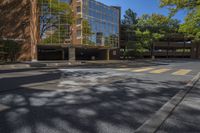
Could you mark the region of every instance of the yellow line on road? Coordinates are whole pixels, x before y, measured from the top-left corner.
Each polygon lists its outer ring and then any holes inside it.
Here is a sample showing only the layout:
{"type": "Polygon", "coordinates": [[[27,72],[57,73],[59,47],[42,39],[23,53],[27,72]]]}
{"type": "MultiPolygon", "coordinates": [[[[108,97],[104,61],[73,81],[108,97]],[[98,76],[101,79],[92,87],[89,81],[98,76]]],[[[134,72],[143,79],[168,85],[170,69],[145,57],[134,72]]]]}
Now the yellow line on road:
{"type": "Polygon", "coordinates": [[[181,69],[177,71],[171,74],[174,75],[185,75],[189,73],[190,72],[192,71],[188,69],[181,69]]]}
{"type": "Polygon", "coordinates": [[[172,69],[158,69],[156,70],[150,71],[150,73],[157,74],[163,73],[171,70],[172,69]]]}
{"type": "Polygon", "coordinates": [[[147,68],[135,69],[137,70],[132,70],[132,72],[143,72],[155,69],[156,68],[149,67],[145,67],[147,68]]]}

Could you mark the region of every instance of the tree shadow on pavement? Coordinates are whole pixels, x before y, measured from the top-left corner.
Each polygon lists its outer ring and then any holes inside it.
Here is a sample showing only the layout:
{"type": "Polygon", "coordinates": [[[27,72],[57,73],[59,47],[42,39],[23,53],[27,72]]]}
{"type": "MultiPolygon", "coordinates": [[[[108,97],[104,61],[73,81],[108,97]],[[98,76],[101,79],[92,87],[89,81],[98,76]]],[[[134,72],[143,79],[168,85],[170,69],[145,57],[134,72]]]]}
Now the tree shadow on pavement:
{"type": "Polygon", "coordinates": [[[48,72],[30,76],[31,75],[27,75],[25,76],[19,75],[19,77],[10,77],[0,78],[0,86],[1,84],[0,92],[5,91],[7,91],[20,88],[20,86],[30,84],[37,83],[41,83],[55,80],[60,79],[61,75],[59,71],[50,71],[52,72],[48,72]]]}
{"type": "MultiPolygon", "coordinates": [[[[177,87],[183,84],[182,83],[173,81],[163,82],[157,82],[147,79],[143,79],[139,80],[135,78],[125,77],[122,79],[112,81],[112,75],[110,78],[110,82],[104,82],[100,81],[104,78],[97,78],[97,84],[95,84],[84,86],[74,86],[69,83],[62,87],[58,87],[56,82],[53,86],[52,85],[50,90],[46,89],[44,84],[44,89],[40,88],[40,89],[29,87],[20,87],[25,84],[34,83],[57,79],[59,78],[59,73],[50,73],[48,74],[25,77],[20,77],[20,79],[11,78],[2,80],[1,83],[12,83],[14,87],[21,88],[18,90],[5,92],[0,94],[0,107],[3,105],[9,107],[0,111],[0,132],[5,133],[56,133],[54,132],[63,133],[131,133],[154,114],[157,110],[182,88],[177,87]],[[99,81],[102,84],[98,84],[99,81]],[[77,90],[76,88],[81,88],[77,90]]],[[[78,76],[93,75],[103,75],[103,73],[84,73],[79,72],[78,76]]],[[[67,75],[67,77],[74,76],[73,73],[67,75]]],[[[75,84],[79,84],[78,79],[75,84]]],[[[68,79],[74,81],[73,77],[72,79],[68,79]]]]}
{"type": "Polygon", "coordinates": [[[164,122],[158,130],[158,133],[167,132],[173,133],[182,132],[186,132],[195,133],[200,132],[200,125],[199,127],[200,119],[200,96],[200,84],[197,84],[186,96],[176,109],[175,109],[165,122],[164,122]]]}

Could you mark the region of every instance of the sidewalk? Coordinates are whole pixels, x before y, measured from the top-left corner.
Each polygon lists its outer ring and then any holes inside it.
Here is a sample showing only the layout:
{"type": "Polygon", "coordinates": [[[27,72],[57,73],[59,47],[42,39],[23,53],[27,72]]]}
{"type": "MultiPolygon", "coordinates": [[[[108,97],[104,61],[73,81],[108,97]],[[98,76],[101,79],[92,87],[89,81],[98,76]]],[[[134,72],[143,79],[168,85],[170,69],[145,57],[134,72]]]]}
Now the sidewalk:
{"type": "Polygon", "coordinates": [[[30,62],[26,61],[28,62],[23,62],[10,64],[6,64],[0,65],[0,69],[11,69],[15,68],[13,69],[29,68],[33,68],[48,67],[60,67],[64,66],[77,65],[83,65],[84,63],[85,62],[78,61],[74,62],[64,61],[44,61],[30,62]]]}
{"type": "Polygon", "coordinates": [[[195,133],[200,132],[200,93],[200,80],[199,80],[193,89],[190,91],[179,105],[172,113],[168,118],[157,131],[159,133],[179,133],[177,132],[186,133],[195,133]]]}
{"type": "Polygon", "coordinates": [[[51,67],[67,67],[80,66],[85,67],[83,66],[90,67],[106,67],[110,68],[115,67],[136,67],[145,66],[160,65],[159,63],[155,63],[151,61],[147,60],[136,60],[132,61],[124,60],[126,61],[120,60],[108,60],[110,61],[104,60],[99,60],[97,61],[76,61],[72,62],[68,61],[46,61],[28,62],[23,62],[19,63],[7,64],[0,65],[0,70],[3,69],[17,69],[30,68],[34,68],[51,67]]]}

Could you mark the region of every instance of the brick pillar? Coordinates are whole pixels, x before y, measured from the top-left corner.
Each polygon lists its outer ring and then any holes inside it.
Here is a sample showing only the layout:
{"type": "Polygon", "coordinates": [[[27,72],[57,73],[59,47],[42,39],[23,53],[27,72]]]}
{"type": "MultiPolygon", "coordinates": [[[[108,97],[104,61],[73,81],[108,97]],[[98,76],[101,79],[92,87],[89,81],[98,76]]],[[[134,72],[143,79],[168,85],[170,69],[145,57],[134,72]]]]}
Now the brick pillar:
{"type": "Polygon", "coordinates": [[[32,61],[36,61],[37,59],[37,49],[38,37],[39,39],[38,34],[39,34],[38,27],[38,13],[39,11],[37,7],[37,0],[31,0],[31,17],[30,28],[31,44],[31,59],[32,61]]]}
{"type": "Polygon", "coordinates": [[[75,48],[68,48],[68,52],[69,56],[68,54],[69,58],[69,61],[75,61],[76,59],[76,57],[75,48]]]}

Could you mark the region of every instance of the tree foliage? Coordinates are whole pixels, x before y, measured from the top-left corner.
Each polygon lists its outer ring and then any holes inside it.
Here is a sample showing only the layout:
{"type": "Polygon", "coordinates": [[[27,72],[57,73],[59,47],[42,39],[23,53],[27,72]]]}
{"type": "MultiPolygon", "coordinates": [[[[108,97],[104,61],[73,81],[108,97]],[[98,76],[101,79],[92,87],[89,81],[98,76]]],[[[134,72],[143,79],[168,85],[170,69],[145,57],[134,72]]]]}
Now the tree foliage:
{"type": "Polygon", "coordinates": [[[161,7],[168,7],[170,9],[171,13],[170,15],[172,16],[173,15],[178,11],[184,9],[188,12],[187,16],[185,18],[185,23],[180,26],[180,30],[178,31],[185,33],[188,37],[192,37],[195,41],[199,41],[200,39],[200,0],[161,0],[161,4],[160,2],[161,7]]]}
{"type": "Polygon", "coordinates": [[[63,2],[59,0],[39,0],[39,2],[42,11],[45,9],[45,13],[44,10],[43,13],[40,18],[40,38],[44,38],[43,41],[43,43],[64,43],[64,41],[67,37],[68,38],[69,27],[73,22],[74,21],[73,19],[72,10],[69,4],[65,2],[63,2]],[[45,34],[49,31],[52,32],[54,32],[49,35],[45,34]],[[61,36],[65,35],[67,36],[61,37],[61,36]],[[45,35],[45,39],[44,37],[45,35]]]}
{"type": "Polygon", "coordinates": [[[21,46],[16,42],[12,40],[0,40],[0,44],[2,44],[3,48],[2,46],[2,50],[1,52],[5,53],[4,60],[7,61],[15,62],[17,57],[17,53],[18,55],[21,49],[21,46]]]}
{"type": "Polygon", "coordinates": [[[184,33],[189,37],[193,38],[194,41],[200,41],[200,8],[199,6],[199,10],[194,11],[188,14],[188,16],[186,16],[185,20],[185,24],[184,22],[180,27],[180,30],[179,31],[184,33]]]}
{"type": "Polygon", "coordinates": [[[178,11],[184,9],[185,9],[189,12],[192,11],[197,10],[197,7],[200,6],[200,0],[162,0],[160,1],[160,5],[161,7],[165,7],[170,8],[168,9],[172,12],[170,12],[170,16],[172,16],[176,14],[177,12],[178,11]]]}
{"type": "Polygon", "coordinates": [[[181,22],[176,19],[173,19],[167,16],[166,16],[159,14],[154,14],[148,15],[150,14],[145,14],[140,17],[137,18],[137,16],[131,15],[128,14],[133,14],[133,10],[132,12],[129,8],[126,12],[124,20],[130,20],[126,18],[132,18],[132,20],[135,20],[134,23],[128,23],[131,21],[125,21],[129,26],[124,30],[128,33],[135,31],[134,32],[134,36],[133,36],[135,41],[134,42],[132,38],[131,41],[127,40],[126,43],[126,45],[128,49],[132,49],[132,51],[138,54],[144,52],[153,50],[153,44],[154,42],[166,37],[171,33],[178,33],[179,29],[180,23],[181,22]]]}
{"type": "Polygon", "coordinates": [[[171,32],[177,32],[179,27],[179,23],[180,23],[178,20],[174,19],[172,19],[163,15],[157,14],[147,15],[149,14],[144,14],[143,16],[139,18],[137,25],[138,28],[143,31],[146,30],[148,30],[153,33],[158,33],[163,34],[171,32]]]}
{"type": "Polygon", "coordinates": [[[82,27],[83,39],[83,44],[87,44],[87,45],[92,43],[89,38],[92,36],[90,35],[93,35],[91,27],[88,21],[84,19],[83,19],[82,23],[82,27]]]}
{"type": "Polygon", "coordinates": [[[152,50],[153,48],[153,44],[154,42],[159,40],[163,38],[168,34],[178,32],[179,26],[179,21],[175,19],[171,19],[165,16],[158,14],[153,14],[151,15],[145,14],[139,18],[136,27],[136,33],[137,43],[139,43],[146,49],[152,50]]]}
{"type": "Polygon", "coordinates": [[[137,23],[137,13],[134,12],[130,9],[129,9],[125,11],[124,19],[122,20],[122,24],[127,25],[132,25],[137,23]]]}

